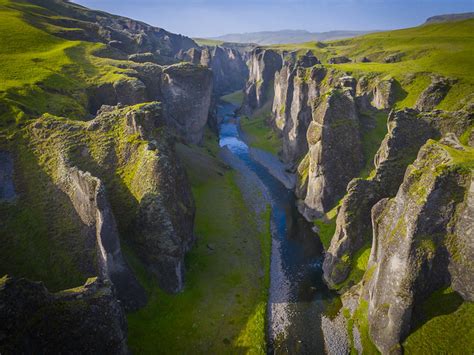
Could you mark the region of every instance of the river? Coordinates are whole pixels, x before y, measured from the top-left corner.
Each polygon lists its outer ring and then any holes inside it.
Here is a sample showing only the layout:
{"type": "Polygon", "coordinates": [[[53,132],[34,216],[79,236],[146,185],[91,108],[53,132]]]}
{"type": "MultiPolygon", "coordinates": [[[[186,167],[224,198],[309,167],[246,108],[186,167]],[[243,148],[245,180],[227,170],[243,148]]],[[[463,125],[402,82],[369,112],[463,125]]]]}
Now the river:
{"type": "Polygon", "coordinates": [[[321,318],[334,296],[328,289],[322,279],[323,248],[318,237],[311,229],[311,225],[297,212],[294,193],[286,188],[282,183],[271,175],[267,169],[253,159],[239,129],[239,118],[234,116],[236,106],[222,102],[218,107],[218,115],[222,120],[219,131],[219,143],[221,147],[227,147],[240,163],[231,165],[242,174],[247,174],[251,170],[259,180],[272,209],[271,219],[272,239],[269,298],[268,302],[267,323],[268,353],[324,354],[325,350],[323,332],[321,326],[321,318]]]}

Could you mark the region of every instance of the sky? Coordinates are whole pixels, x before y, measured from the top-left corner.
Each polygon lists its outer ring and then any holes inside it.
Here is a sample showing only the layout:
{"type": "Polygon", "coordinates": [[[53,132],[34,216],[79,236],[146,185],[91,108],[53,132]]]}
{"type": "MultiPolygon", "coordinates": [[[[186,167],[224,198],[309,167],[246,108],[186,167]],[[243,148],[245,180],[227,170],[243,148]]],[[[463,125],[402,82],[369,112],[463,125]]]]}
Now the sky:
{"type": "Polygon", "coordinates": [[[474,0],[72,0],[75,2],[88,7],[137,19],[172,32],[194,37],[211,37],[231,33],[238,33],[270,30],[295,29],[316,32],[335,30],[379,30],[412,27],[422,23],[430,16],[449,13],[474,12],[474,0]]]}

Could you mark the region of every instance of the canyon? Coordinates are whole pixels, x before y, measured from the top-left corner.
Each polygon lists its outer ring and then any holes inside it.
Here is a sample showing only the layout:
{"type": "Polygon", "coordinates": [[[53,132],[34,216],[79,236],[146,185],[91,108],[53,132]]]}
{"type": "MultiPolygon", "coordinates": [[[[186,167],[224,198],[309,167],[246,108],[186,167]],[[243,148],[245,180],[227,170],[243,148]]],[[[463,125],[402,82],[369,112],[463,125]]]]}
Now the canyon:
{"type": "MultiPolygon", "coordinates": [[[[0,352],[93,352],[116,353],[142,352],[373,353],[394,354],[473,349],[473,267],[474,81],[439,59],[464,63],[467,72],[473,60],[465,55],[472,46],[473,19],[461,17],[447,21],[431,21],[420,27],[335,41],[265,46],[202,43],[140,22],[58,0],[32,0],[0,4],[7,20],[50,46],[6,64],[0,93],[0,237],[4,246],[0,254],[0,340],[0,352]],[[32,69],[23,76],[10,73],[17,64],[32,69]],[[447,43],[461,37],[466,38],[453,53],[447,43]],[[430,56],[419,42],[433,41],[430,56]],[[440,42],[432,33],[441,33],[448,38],[440,42]],[[408,38],[415,38],[415,45],[403,47],[408,38]]],[[[17,53],[35,52],[34,44],[20,50],[17,32],[5,38],[17,53]]]]}

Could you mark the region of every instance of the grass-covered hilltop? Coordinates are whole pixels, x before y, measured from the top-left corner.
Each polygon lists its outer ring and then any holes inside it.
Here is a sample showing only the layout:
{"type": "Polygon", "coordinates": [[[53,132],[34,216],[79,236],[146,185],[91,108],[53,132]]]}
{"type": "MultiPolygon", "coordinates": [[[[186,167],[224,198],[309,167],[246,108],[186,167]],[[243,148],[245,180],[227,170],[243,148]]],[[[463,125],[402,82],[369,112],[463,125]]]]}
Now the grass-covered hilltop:
{"type": "MultiPolygon", "coordinates": [[[[132,19],[89,9],[65,0],[0,0],[0,354],[37,353],[186,354],[190,353],[263,354],[274,348],[269,335],[272,305],[269,291],[271,283],[287,266],[272,257],[272,237],[288,215],[300,215],[321,252],[324,245],[324,260],[309,260],[318,273],[319,284],[312,278],[300,293],[317,299],[325,282],[336,299],[315,333],[321,333],[326,353],[393,354],[472,353],[474,349],[474,121],[474,19],[472,15],[435,17],[422,26],[334,41],[260,46],[185,37],[132,19]],[[291,206],[280,206],[287,215],[274,215],[258,169],[239,170],[240,158],[217,143],[224,101],[238,110],[226,116],[250,147],[249,158],[290,189],[291,206]]],[[[282,319],[284,327],[291,327],[291,319],[282,319]]],[[[299,225],[286,228],[300,232],[299,225]]]]}

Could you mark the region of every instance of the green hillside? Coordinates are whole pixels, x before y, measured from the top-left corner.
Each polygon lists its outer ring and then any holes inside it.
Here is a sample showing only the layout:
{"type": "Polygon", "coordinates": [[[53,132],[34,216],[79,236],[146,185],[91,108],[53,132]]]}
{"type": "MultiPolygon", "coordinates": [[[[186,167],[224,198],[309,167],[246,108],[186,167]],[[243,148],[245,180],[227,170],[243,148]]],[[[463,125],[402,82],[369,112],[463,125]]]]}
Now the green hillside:
{"type": "Polygon", "coordinates": [[[87,98],[85,89],[92,84],[96,85],[102,82],[113,82],[120,78],[125,69],[118,69],[114,60],[99,58],[93,54],[105,48],[104,44],[66,40],[53,35],[57,31],[62,30],[67,31],[72,29],[55,27],[51,22],[61,18],[43,7],[26,2],[0,0],[0,54],[0,122],[0,126],[9,125],[15,121],[19,123],[28,118],[37,116],[45,112],[72,118],[83,118],[87,113],[87,98]]]}
{"type": "Polygon", "coordinates": [[[474,18],[469,20],[457,21],[434,24],[399,30],[375,33],[351,39],[323,43],[317,42],[271,46],[272,48],[290,51],[296,50],[300,55],[310,49],[325,65],[331,57],[343,55],[351,59],[352,63],[332,65],[331,66],[348,72],[357,77],[368,74],[392,77],[399,81],[403,89],[399,96],[397,107],[408,107],[413,105],[421,92],[430,84],[430,74],[437,74],[450,78],[456,81],[447,96],[439,106],[440,109],[454,110],[474,101],[474,94],[466,97],[466,93],[474,92],[474,75],[472,71],[474,67],[474,18]],[[399,61],[394,63],[385,63],[384,59],[390,56],[399,56],[399,61]],[[371,62],[359,62],[362,57],[366,58],[371,62]],[[458,101],[460,97],[465,97],[464,101],[458,101]]]}

